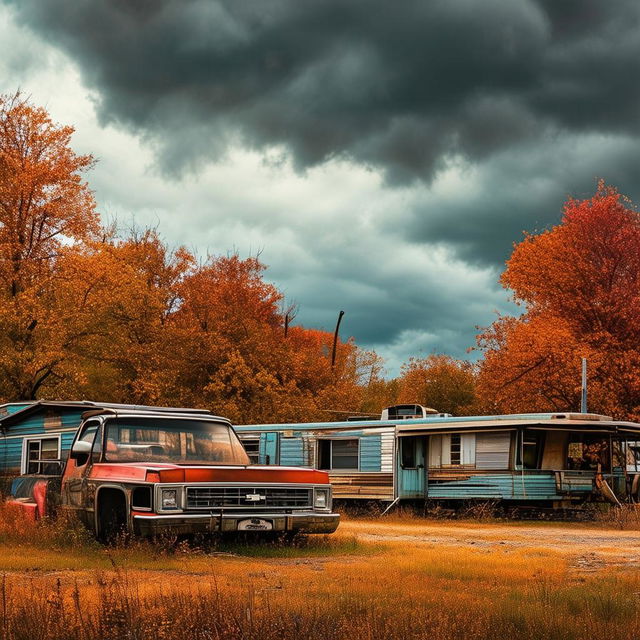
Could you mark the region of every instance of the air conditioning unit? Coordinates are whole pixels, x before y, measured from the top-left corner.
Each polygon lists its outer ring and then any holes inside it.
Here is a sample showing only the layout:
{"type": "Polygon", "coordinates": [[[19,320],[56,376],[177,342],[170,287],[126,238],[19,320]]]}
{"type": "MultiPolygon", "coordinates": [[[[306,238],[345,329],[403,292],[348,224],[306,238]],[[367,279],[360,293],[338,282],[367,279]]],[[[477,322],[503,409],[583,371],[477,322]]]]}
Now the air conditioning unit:
{"type": "Polygon", "coordinates": [[[396,420],[417,419],[429,417],[449,417],[450,414],[443,414],[434,409],[417,404],[400,404],[384,408],[381,415],[381,420],[396,420]]]}

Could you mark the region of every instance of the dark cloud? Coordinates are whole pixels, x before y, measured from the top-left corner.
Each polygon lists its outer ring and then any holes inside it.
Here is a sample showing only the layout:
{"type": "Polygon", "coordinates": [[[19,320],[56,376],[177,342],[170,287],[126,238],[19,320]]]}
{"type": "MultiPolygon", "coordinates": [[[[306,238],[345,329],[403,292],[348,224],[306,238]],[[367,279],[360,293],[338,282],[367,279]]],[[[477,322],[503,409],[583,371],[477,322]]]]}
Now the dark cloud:
{"type": "Polygon", "coordinates": [[[464,197],[432,194],[416,205],[406,227],[406,237],[413,242],[439,242],[450,247],[469,264],[503,264],[510,254],[513,244],[522,240],[523,232],[539,232],[559,222],[564,202],[570,197],[589,198],[596,191],[598,179],[604,179],[636,202],[640,202],[640,147],[636,138],[595,134],[578,136],[566,134],[523,146],[515,146],[497,154],[480,165],[466,168],[467,183],[464,197]]]}
{"type": "Polygon", "coordinates": [[[435,175],[457,162],[479,172],[482,183],[468,199],[434,197],[417,210],[406,231],[413,241],[449,244],[469,261],[485,264],[503,261],[521,230],[543,227],[556,220],[563,200],[569,193],[589,195],[599,175],[635,196],[637,156],[627,145],[636,144],[640,125],[640,4],[635,0],[604,2],[596,0],[408,0],[396,4],[385,0],[191,0],[47,0],[8,0],[19,20],[68,53],[80,66],[85,84],[96,90],[98,111],[102,120],[127,127],[155,145],[160,166],[177,173],[222,156],[233,143],[262,150],[275,145],[286,147],[300,171],[338,156],[381,170],[390,185],[431,184],[435,175]],[[583,157],[589,141],[593,141],[588,161],[583,157]]]}
{"type": "Polygon", "coordinates": [[[21,0],[14,5],[21,19],[73,55],[83,70],[86,81],[98,90],[101,115],[144,131],[169,146],[191,125],[210,127],[210,139],[232,127],[251,145],[287,144],[301,166],[317,163],[332,155],[345,154],[399,174],[427,179],[441,155],[457,151],[476,158],[536,132],[536,126],[598,127],[604,130],[636,130],[639,88],[633,81],[640,67],[639,6],[637,2],[488,0],[480,7],[470,0],[408,0],[400,5],[382,0],[331,0],[195,1],[21,0]]]}

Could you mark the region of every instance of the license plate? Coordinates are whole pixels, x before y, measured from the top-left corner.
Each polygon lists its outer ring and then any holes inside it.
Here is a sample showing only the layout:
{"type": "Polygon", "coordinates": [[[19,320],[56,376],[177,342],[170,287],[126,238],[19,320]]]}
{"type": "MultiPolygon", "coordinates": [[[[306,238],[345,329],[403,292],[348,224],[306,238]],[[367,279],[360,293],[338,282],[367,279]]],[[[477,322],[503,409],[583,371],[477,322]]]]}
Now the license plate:
{"type": "Polygon", "coordinates": [[[248,519],[239,521],[237,526],[238,530],[249,531],[264,531],[273,529],[273,525],[271,521],[257,518],[248,519]]]}

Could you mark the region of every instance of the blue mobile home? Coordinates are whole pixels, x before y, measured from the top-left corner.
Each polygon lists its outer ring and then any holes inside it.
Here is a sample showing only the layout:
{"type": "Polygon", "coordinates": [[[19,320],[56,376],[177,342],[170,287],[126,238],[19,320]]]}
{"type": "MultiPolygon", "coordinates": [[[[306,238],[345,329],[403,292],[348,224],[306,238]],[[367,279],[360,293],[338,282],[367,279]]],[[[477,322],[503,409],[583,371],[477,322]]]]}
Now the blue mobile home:
{"type": "MultiPolygon", "coordinates": [[[[79,427],[85,412],[111,408],[149,409],[149,407],[87,401],[50,401],[42,400],[0,405],[0,477],[15,477],[21,475],[39,475],[54,476],[60,474],[66,460],[75,435],[79,427]]],[[[199,410],[181,409],[181,412],[199,413],[199,410]]],[[[163,408],[154,408],[156,412],[163,408]]]]}
{"type": "Polygon", "coordinates": [[[335,497],[353,499],[455,501],[473,499],[492,499],[560,507],[591,499],[637,499],[640,494],[640,424],[620,421],[594,414],[551,413],[493,416],[454,417],[440,414],[407,419],[389,419],[387,409],[380,420],[344,422],[248,425],[235,427],[256,462],[317,467],[329,471],[335,497]]]}
{"type": "Polygon", "coordinates": [[[29,402],[0,405],[0,476],[11,476],[31,474],[56,475],[59,471],[71,445],[84,412],[96,408],[95,403],[85,402],[61,402],[33,401],[29,402]]]}
{"type": "Polygon", "coordinates": [[[242,425],[235,428],[250,457],[255,463],[313,467],[329,471],[335,498],[364,498],[390,501],[394,499],[394,464],[396,443],[395,426],[377,421],[356,422],[261,425],[242,425]]]}

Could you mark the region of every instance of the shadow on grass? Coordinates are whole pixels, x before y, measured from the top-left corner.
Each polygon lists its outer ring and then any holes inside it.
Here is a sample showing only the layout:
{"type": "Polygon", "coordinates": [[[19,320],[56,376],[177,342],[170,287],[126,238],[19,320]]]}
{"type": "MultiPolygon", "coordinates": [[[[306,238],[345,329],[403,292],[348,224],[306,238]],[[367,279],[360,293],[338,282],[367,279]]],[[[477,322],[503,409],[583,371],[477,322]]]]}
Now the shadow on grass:
{"type": "MultiPolygon", "coordinates": [[[[56,519],[43,519],[35,522],[24,515],[22,510],[4,504],[0,508],[0,545],[4,545],[3,556],[7,559],[11,554],[14,558],[11,566],[29,568],[29,562],[35,564],[46,555],[55,555],[59,550],[61,558],[80,558],[84,555],[89,560],[100,563],[106,555],[113,562],[139,566],[147,562],[155,565],[165,559],[174,563],[182,557],[205,557],[223,554],[251,558],[280,558],[325,557],[351,555],[369,555],[379,550],[375,545],[363,543],[354,535],[300,535],[241,533],[205,536],[165,536],[152,539],[143,539],[122,535],[107,547],[95,540],[91,533],[78,521],[62,515],[56,519]],[[25,547],[38,550],[24,554],[25,547]]],[[[47,559],[47,566],[52,563],[57,564],[51,559],[47,559]]]]}
{"type": "Polygon", "coordinates": [[[293,536],[279,535],[270,536],[251,534],[225,534],[221,535],[180,537],[165,536],[153,539],[133,539],[126,537],[120,539],[105,551],[113,553],[112,557],[124,560],[128,558],[170,559],[206,557],[224,555],[257,559],[262,558],[325,558],[349,556],[368,556],[380,551],[381,546],[361,542],[356,535],[297,535],[293,536]]]}

